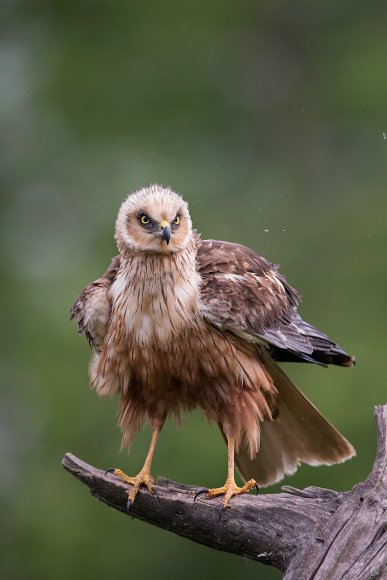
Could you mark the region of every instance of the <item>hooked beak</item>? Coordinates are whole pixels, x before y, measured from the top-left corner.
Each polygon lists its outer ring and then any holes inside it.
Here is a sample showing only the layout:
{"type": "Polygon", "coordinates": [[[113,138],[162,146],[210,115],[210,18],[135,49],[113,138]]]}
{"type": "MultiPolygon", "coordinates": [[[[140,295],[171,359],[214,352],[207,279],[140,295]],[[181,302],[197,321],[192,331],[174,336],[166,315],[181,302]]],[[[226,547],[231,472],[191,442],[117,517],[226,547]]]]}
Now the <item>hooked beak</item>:
{"type": "Polygon", "coordinates": [[[160,224],[160,226],[162,230],[162,240],[166,242],[168,246],[170,240],[171,234],[170,225],[168,221],[167,220],[163,220],[160,224]]]}

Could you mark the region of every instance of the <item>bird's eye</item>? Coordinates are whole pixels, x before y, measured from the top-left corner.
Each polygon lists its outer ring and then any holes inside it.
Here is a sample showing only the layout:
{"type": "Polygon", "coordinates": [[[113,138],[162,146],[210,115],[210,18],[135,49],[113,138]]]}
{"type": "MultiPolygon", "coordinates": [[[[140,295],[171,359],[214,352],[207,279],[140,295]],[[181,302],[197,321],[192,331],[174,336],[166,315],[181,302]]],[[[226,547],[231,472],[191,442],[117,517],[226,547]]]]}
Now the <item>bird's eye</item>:
{"type": "Polygon", "coordinates": [[[179,225],[180,223],[180,217],[178,216],[176,216],[174,222],[175,225],[179,225]]]}
{"type": "Polygon", "coordinates": [[[145,225],[149,224],[150,222],[150,220],[148,216],[144,215],[142,215],[140,219],[141,223],[145,225]]]}

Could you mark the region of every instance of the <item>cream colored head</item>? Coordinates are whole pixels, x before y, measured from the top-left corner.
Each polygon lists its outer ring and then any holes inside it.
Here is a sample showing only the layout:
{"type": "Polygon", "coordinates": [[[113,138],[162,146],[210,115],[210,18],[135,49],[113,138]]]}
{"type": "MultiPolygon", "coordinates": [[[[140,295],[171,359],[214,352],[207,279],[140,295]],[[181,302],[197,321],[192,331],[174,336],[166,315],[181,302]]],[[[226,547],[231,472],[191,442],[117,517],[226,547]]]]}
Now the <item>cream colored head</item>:
{"type": "Polygon", "coordinates": [[[167,188],[155,184],[129,195],[120,208],[116,222],[115,237],[119,250],[124,253],[129,250],[148,251],[162,253],[177,252],[186,248],[191,240],[192,234],[192,224],[187,204],[180,195],[167,188]]]}

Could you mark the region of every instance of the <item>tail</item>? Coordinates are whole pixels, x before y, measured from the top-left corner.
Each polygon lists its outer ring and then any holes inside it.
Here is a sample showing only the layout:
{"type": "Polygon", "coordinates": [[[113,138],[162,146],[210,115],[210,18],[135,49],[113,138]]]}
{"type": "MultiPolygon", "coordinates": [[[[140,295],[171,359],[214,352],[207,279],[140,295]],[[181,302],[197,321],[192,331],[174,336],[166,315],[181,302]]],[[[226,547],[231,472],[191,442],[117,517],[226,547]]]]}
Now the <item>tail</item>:
{"type": "Polygon", "coordinates": [[[316,408],[299,390],[276,363],[269,356],[265,356],[263,363],[270,374],[278,391],[279,413],[278,418],[270,422],[264,422],[261,426],[260,452],[251,460],[247,449],[241,448],[236,455],[236,463],[241,476],[246,480],[254,478],[260,486],[268,486],[281,480],[284,476],[293,474],[301,462],[314,466],[321,465],[330,465],[343,462],[353,457],[356,453],[354,448],[339,432],[335,427],[322,416],[316,408]]]}

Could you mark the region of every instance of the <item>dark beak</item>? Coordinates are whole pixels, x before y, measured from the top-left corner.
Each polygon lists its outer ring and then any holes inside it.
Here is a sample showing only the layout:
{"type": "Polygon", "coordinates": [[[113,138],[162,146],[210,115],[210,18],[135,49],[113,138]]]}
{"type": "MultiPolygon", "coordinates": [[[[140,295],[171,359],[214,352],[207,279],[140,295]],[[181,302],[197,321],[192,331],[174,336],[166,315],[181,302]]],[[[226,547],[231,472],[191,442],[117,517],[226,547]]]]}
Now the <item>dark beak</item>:
{"type": "Polygon", "coordinates": [[[169,226],[165,226],[162,230],[162,239],[164,242],[165,240],[168,246],[170,239],[171,235],[171,231],[169,226]]]}

